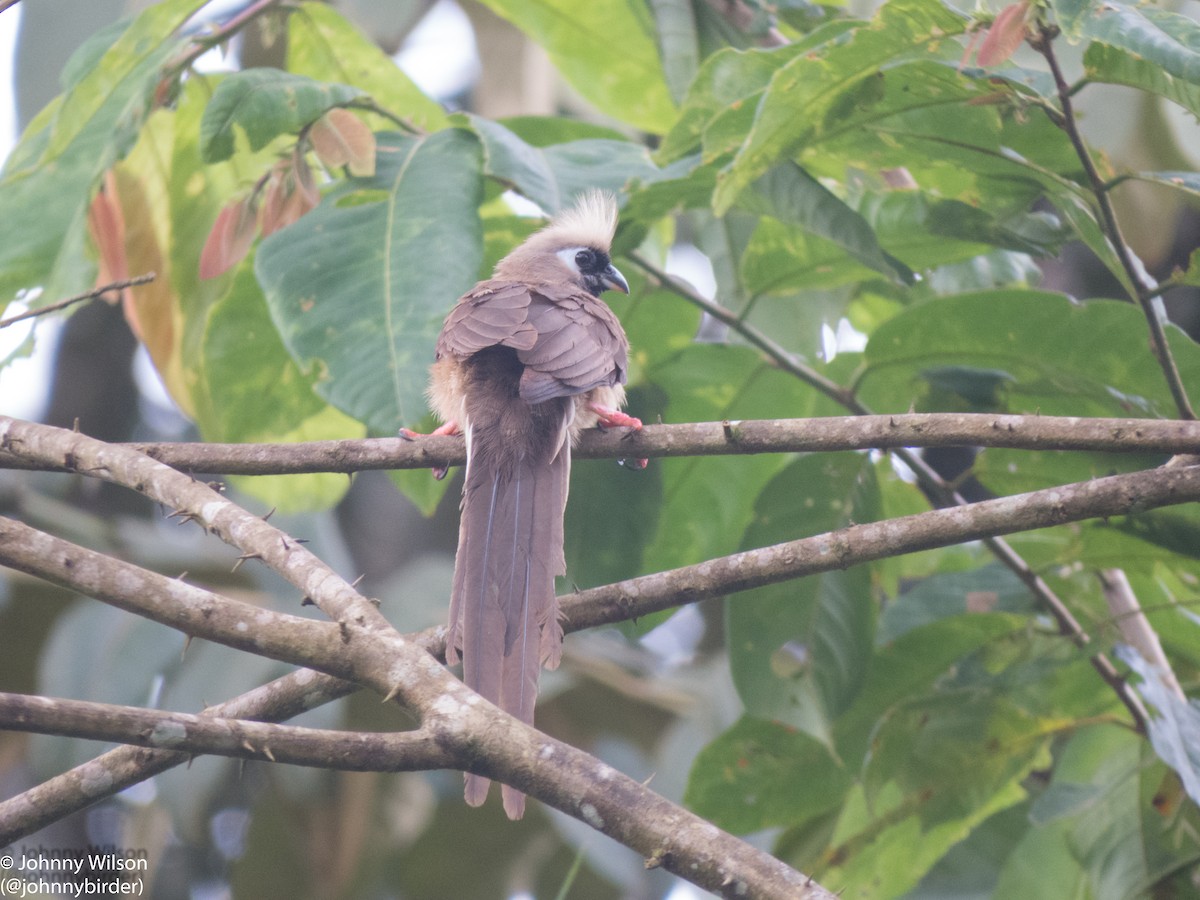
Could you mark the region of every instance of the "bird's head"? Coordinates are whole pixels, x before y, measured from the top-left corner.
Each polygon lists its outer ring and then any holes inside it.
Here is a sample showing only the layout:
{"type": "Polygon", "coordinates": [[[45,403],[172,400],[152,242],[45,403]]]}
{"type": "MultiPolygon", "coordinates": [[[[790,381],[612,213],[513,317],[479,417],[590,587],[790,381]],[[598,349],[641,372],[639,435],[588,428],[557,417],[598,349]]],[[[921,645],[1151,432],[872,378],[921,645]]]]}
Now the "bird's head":
{"type": "Polygon", "coordinates": [[[495,277],[510,280],[547,283],[564,282],[575,284],[597,297],[610,288],[629,294],[627,281],[611,262],[610,251],[617,220],[617,205],[613,195],[600,191],[592,191],[582,195],[574,205],[555,216],[549,225],[529,238],[500,261],[495,268],[495,277]]]}

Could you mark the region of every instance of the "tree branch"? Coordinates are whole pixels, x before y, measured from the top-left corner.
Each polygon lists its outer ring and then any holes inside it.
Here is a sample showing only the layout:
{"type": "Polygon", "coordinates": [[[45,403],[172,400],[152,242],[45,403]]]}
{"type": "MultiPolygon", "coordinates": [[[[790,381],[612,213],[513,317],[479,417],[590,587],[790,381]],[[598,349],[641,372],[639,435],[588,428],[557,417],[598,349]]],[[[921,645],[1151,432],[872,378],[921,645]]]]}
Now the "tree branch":
{"type": "MultiPolygon", "coordinates": [[[[0,845],[6,846],[55,822],[144,780],[190,761],[192,756],[186,752],[170,750],[151,750],[126,746],[107,752],[0,803],[0,845]]],[[[309,670],[299,670],[204,711],[204,715],[271,721],[285,720],[359,690],[358,685],[321,675],[309,670]]]]}
{"type": "MultiPolygon", "coordinates": [[[[506,782],[604,832],[679,876],[724,896],[827,897],[833,896],[790,867],[667,801],[580,750],[546,737],[483,700],[450,674],[418,645],[401,637],[365,598],[295,541],[202,484],[131,449],[106,444],[77,433],[0,417],[0,447],[16,455],[132,488],[188,516],[244,553],[260,559],[296,586],[336,623],[357,680],[391,697],[396,696],[421,717],[422,727],[446,754],[447,764],[506,782]],[[638,808],[642,815],[629,817],[629,808],[638,808]]],[[[56,783],[58,808],[86,805],[114,791],[112,773],[101,768],[102,783],[87,783],[80,776],[56,783]]],[[[28,792],[0,807],[0,832],[14,831],[7,821],[8,808],[28,820],[39,817],[35,804],[46,795],[28,792]]],[[[136,767],[136,760],[124,759],[126,776],[136,767]]],[[[158,765],[171,766],[170,758],[158,758],[158,765]]]]}
{"type": "MultiPolygon", "coordinates": [[[[647,425],[637,432],[591,430],[583,434],[573,456],[577,459],[636,457],[659,458],[693,456],[959,446],[1017,449],[1179,454],[1200,452],[1200,422],[1174,420],[939,413],[927,414],[879,415],[647,425]]],[[[237,475],[290,474],[424,468],[461,465],[466,461],[462,436],[428,436],[420,438],[370,438],[279,444],[142,443],[122,445],[184,472],[237,475]]],[[[0,451],[0,468],[48,469],[47,464],[0,451]]]]}
{"type": "Polygon", "coordinates": [[[1106,518],[1145,511],[1162,506],[1200,500],[1200,466],[1165,468],[1114,476],[1002,498],[924,512],[873,523],[851,525],[836,531],[751,550],[579,592],[561,598],[569,630],[579,630],[641,617],[681,605],[879,559],[948,546],[995,535],[1026,531],[1094,518],[1106,518]]]}
{"type": "Polygon", "coordinates": [[[350,732],[290,726],[214,716],[159,711],[128,706],[0,692],[0,717],[5,729],[121,743],[156,749],[166,749],[191,755],[206,754],[342,770],[365,771],[419,771],[453,766],[453,757],[424,730],[389,733],[350,732]]]}
{"type": "MultiPolygon", "coordinates": [[[[676,606],[884,557],[963,542],[988,534],[1037,528],[1092,517],[1103,517],[1200,499],[1200,468],[1177,466],[1102,479],[974,504],[970,507],[936,510],[885,522],[851,526],[841,530],[567,595],[561,599],[568,632],[636,618],[676,606]]],[[[157,590],[180,591],[180,582],[146,573],[162,586],[135,578],[136,568],[112,559],[105,563],[114,570],[104,574],[86,555],[93,553],[44,535],[34,542],[19,538],[28,527],[14,523],[0,534],[0,561],[88,594],[117,593],[103,586],[107,580],[130,591],[117,605],[149,614],[161,604],[144,592],[157,590]]],[[[111,793],[187,760],[184,754],[137,755],[120,749],[31,791],[32,796],[0,804],[0,823],[15,822],[24,834],[67,812],[48,798],[65,796],[81,782],[95,784],[96,776],[87,767],[102,769],[111,793]]],[[[353,685],[305,671],[265,687],[262,696],[247,695],[209,712],[230,717],[281,718],[355,690],[353,685]]],[[[444,626],[409,637],[412,644],[439,654],[444,651],[444,626]]],[[[211,601],[203,595],[197,607],[201,612],[211,601]]],[[[309,627],[328,628],[324,624],[299,620],[309,627]]],[[[85,794],[82,806],[98,798],[85,794]]],[[[326,659],[310,661],[333,668],[326,659]]],[[[214,629],[204,634],[220,641],[214,629]]],[[[0,841],[11,832],[0,828],[0,841]]]]}

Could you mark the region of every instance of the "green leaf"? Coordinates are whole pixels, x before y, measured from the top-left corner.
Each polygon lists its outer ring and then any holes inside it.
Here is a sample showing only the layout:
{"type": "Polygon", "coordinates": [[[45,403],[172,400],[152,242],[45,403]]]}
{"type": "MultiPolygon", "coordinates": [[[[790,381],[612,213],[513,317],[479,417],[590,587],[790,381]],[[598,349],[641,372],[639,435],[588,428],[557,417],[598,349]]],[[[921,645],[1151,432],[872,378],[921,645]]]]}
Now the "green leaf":
{"type": "Polygon", "coordinates": [[[451,129],[418,139],[396,134],[380,135],[376,176],[350,180],[326,197],[316,210],[261,243],[255,267],[283,341],[323,398],[381,433],[393,433],[403,422],[415,423],[424,412],[423,395],[436,337],[447,310],[477,279],[482,252],[478,207],[482,197],[479,143],[466,131],[451,129]]]}
{"type": "Polygon", "coordinates": [[[1049,740],[1050,725],[1005,698],[983,691],[954,691],[907,703],[889,715],[874,736],[866,776],[869,796],[883,791],[885,785],[898,784],[905,795],[919,800],[918,813],[925,827],[968,817],[989,805],[993,797],[1019,782],[1041,760],[1049,740]]]}
{"type": "Polygon", "coordinates": [[[662,162],[670,162],[692,153],[697,149],[706,130],[717,117],[731,109],[749,109],[752,113],[776,71],[791,60],[828,41],[832,41],[860,23],[850,20],[831,22],[798,42],[770,50],[752,49],[741,51],[729,48],[719,50],[706,59],[691,83],[677,120],[662,141],[656,157],[662,162]]]}
{"type": "Polygon", "coordinates": [[[1172,74],[1160,66],[1141,57],[1132,54],[1125,49],[1096,42],[1088,47],[1084,55],[1084,72],[1089,81],[1128,86],[1168,99],[1189,111],[1194,116],[1200,116],[1200,87],[1172,74]]]}
{"type": "Polygon", "coordinates": [[[1168,10],[1128,5],[1117,0],[1105,0],[1101,3],[1090,0],[1050,0],[1060,27],[1071,37],[1099,43],[1125,51],[1134,59],[1140,59],[1189,84],[1200,85],[1200,26],[1191,18],[1168,10]]]}
{"type": "Polygon", "coordinates": [[[1034,609],[1029,591],[1016,575],[997,562],[974,570],[936,573],[920,581],[885,606],[879,625],[878,640],[886,644],[913,630],[952,616],[997,612],[1028,614],[1034,609]]]}
{"type": "Polygon", "coordinates": [[[152,5],[132,20],[105,33],[109,41],[101,54],[99,42],[86,43],[70,69],[69,90],[34,118],[0,174],[0,305],[5,304],[17,291],[42,286],[45,303],[85,290],[95,269],[86,252],[86,214],[93,191],[104,171],[131,148],[150,109],[163,66],[173,58],[185,40],[174,33],[202,3],[197,0],[173,0],[152,5]]]}
{"type": "Polygon", "coordinates": [[[655,43],[650,15],[642,0],[622,0],[601,4],[580,4],[570,0],[483,0],[486,6],[510,21],[544,47],[557,68],[577,91],[604,113],[650,133],[663,134],[673,118],[674,108],[655,43]]]}
{"type": "Polygon", "coordinates": [[[587,189],[602,188],[621,194],[635,181],[651,182],[659,178],[660,171],[650,158],[649,151],[641,144],[623,140],[586,138],[540,147],[529,144],[503,125],[473,114],[458,114],[454,119],[468,128],[479,138],[483,146],[485,173],[509,185],[552,215],[571,203],[573,197],[587,189]]]}
{"type": "MultiPolygon", "coordinates": [[[[693,563],[736,551],[738,539],[751,520],[755,498],[784,463],[778,456],[662,459],[664,500],[661,514],[663,526],[646,554],[662,569],[693,563]]],[[[646,370],[645,377],[659,387],[669,401],[662,413],[664,421],[707,421],[770,416],[785,408],[797,416],[810,415],[817,407],[815,395],[794,379],[763,363],[756,352],[744,347],[693,344],[646,370]]]]}
{"type": "Polygon", "coordinates": [[[853,780],[848,770],[838,765],[820,743],[790,727],[746,716],[701,751],[692,767],[684,802],[698,814],[733,833],[746,833],[770,827],[795,825],[837,808],[853,780]]]}
{"type": "Polygon", "coordinates": [[[883,69],[904,61],[936,54],[947,38],[962,32],[968,20],[936,0],[895,0],[882,6],[873,21],[856,29],[846,40],[831,44],[817,52],[798,56],[775,72],[757,110],[753,125],[730,168],[723,172],[714,197],[714,208],[719,214],[731,207],[743,191],[806,141],[828,127],[840,127],[847,111],[858,107],[869,108],[883,96],[878,90],[883,69]]]}
{"type": "MultiPolygon", "coordinates": [[[[828,744],[831,740],[831,721],[847,708],[861,688],[874,643],[874,605],[869,567],[860,566],[757,590],[726,602],[726,621],[732,677],[748,714],[795,726],[828,744]]],[[[743,538],[742,549],[765,546],[843,527],[850,522],[874,521],[880,509],[870,461],[859,455],[811,454],[800,457],[772,479],[758,497],[752,521],[743,538]]]]}
{"type": "Polygon", "coordinates": [[[220,82],[207,107],[200,126],[201,151],[205,163],[224,161],[234,155],[236,134],[243,132],[251,150],[260,150],[278,136],[296,133],[331,108],[343,105],[363,96],[363,92],[356,87],[319,82],[304,76],[269,68],[256,68],[230,74],[220,82]]]}
{"type": "Polygon", "coordinates": [[[903,263],[889,257],[880,247],[874,232],[863,217],[797,165],[784,161],[764,174],[753,186],[753,190],[741,195],[739,205],[749,210],[770,216],[834,243],[860,263],[890,278],[911,278],[911,274],[903,263]]]}
{"type": "MultiPolygon", "coordinates": [[[[567,586],[584,588],[619,581],[643,569],[643,555],[659,526],[663,484],[662,467],[653,459],[644,471],[610,460],[572,461],[570,496],[564,524],[567,586]]],[[[630,408],[637,409],[641,406],[636,392],[631,392],[630,408]]]]}
{"type": "Polygon", "coordinates": [[[1146,768],[1144,739],[1117,725],[1096,725],[1080,728],[1061,748],[1049,788],[1037,798],[1030,813],[1032,826],[1025,839],[1017,846],[1002,873],[996,896],[1023,896],[1031,888],[1053,891],[1055,896],[1092,896],[1109,900],[1142,894],[1165,865],[1178,865],[1178,850],[1163,852],[1175,829],[1164,828],[1161,815],[1141,799],[1145,787],[1138,782],[1143,771],[1151,785],[1162,781],[1162,773],[1146,768]]]}
{"type": "MultiPolygon", "coordinates": [[[[868,342],[859,387],[860,398],[874,409],[894,411],[946,405],[934,388],[946,388],[934,377],[958,366],[964,379],[973,371],[990,373],[1003,383],[997,398],[1001,410],[1067,415],[1172,416],[1174,407],[1160,370],[1146,346],[1145,325],[1140,312],[1130,304],[1098,300],[1079,305],[1060,295],[1034,291],[1007,290],[957,296],[912,308],[880,326],[868,342]]],[[[1200,382],[1200,349],[1172,329],[1172,347],[1185,384],[1200,382]]]]}
{"type": "Polygon", "coordinates": [[[655,20],[657,36],[664,74],[674,100],[679,103],[684,97],[700,64],[699,36],[697,30],[696,14],[690,0],[649,0],[649,5],[655,20]]]}
{"type": "Polygon", "coordinates": [[[854,704],[840,718],[836,725],[838,755],[852,767],[858,765],[869,751],[871,736],[889,710],[912,696],[920,696],[963,659],[994,641],[1026,627],[1026,617],[1002,613],[982,613],[947,618],[908,631],[877,650],[867,672],[867,678],[854,704]]]}
{"type": "MultiPolygon", "coordinates": [[[[1196,197],[1200,197],[1200,173],[1181,171],[1172,171],[1170,172],[1141,172],[1133,174],[1129,177],[1139,180],[1162,185],[1176,189],[1196,197]]],[[[1189,266],[1189,273],[1193,270],[1194,266],[1189,266]]]]}
{"type": "Polygon", "coordinates": [[[307,76],[318,81],[350,85],[367,93],[376,104],[426,130],[436,130],[446,125],[446,114],[438,103],[424,94],[388,55],[329,4],[307,0],[288,14],[287,70],[293,74],[307,76]]]}
{"type": "Polygon", "coordinates": [[[903,795],[891,784],[885,797],[866,798],[859,789],[850,793],[836,826],[830,856],[838,864],[817,870],[816,876],[821,882],[842,885],[845,895],[866,898],[881,898],[907,895],[947,851],[968,836],[976,825],[1024,800],[1026,795],[1014,778],[963,817],[928,825],[915,810],[921,799],[903,795]]]}

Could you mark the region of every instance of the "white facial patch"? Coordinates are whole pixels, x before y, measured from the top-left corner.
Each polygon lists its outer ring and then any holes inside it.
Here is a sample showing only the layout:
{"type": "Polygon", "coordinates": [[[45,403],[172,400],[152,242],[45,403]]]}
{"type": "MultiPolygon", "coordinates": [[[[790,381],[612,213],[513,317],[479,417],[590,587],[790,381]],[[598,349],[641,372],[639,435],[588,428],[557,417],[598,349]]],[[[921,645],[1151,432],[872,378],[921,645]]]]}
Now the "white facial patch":
{"type": "Polygon", "coordinates": [[[577,254],[587,248],[579,246],[567,248],[557,251],[556,256],[574,273],[578,275],[582,275],[577,263],[576,258],[577,254]]]}

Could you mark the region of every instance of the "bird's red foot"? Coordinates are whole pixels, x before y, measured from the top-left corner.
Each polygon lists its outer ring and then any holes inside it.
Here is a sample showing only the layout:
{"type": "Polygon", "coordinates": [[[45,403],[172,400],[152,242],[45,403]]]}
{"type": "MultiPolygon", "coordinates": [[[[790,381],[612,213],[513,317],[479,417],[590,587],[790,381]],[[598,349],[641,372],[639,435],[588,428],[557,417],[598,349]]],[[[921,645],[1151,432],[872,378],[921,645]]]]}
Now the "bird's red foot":
{"type": "MultiPolygon", "coordinates": [[[[456,421],[450,420],[435,429],[427,435],[407,428],[398,429],[400,436],[408,440],[413,440],[429,436],[454,435],[461,431],[456,421]]],[[[448,466],[436,466],[431,471],[436,480],[444,479],[448,471],[448,466]]]]}
{"type": "MultiPolygon", "coordinates": [[[[597,424],[602,428],[626,427],[634,431],[640,430],[644,427],[641,420],[616,409],[592,402],[587,407],[599,417],[597,424]]],[[[619,464],[635,470],[641,470],[647,468],[648,460],[644,458],[627,458],[618,460],[619,464]]]]}
{"type": "Polygon", "coordinates": [[[599,417],[598,425],[602,428],[626,427],[639,431],[643,426],[641,420],[616,409],[592,402],[587,407],[599,417]]]}

